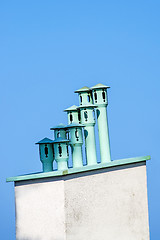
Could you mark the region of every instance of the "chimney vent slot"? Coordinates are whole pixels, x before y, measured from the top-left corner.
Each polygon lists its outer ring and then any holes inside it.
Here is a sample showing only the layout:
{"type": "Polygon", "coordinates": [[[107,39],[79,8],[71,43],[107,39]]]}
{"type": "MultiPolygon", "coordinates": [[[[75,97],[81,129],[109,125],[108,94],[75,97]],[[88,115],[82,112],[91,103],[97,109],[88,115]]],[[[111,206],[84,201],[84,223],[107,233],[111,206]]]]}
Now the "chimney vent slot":
{"type": "Polygon", "coordinates": [[[72,124],[73,120],[73,116],[71,112],[70,114],[70,121],[72,124]]]}
{"type": "Polygon", "coordinates": [[[88,112],[86,111],[85,110],[84,115],[85,121],[88,121],[88,112]]]}
{"type": "Polygon", "coordinates": [[[58,148],[59,152],[59,156],[62,157],[62,148],[60,144],[59,144],[58,148]]]}
{"type": "Polygon", "coordinates": [[[98,92],[94,91],[94,97],[96,104],[97,102],[97,93],[98,92]]]}
{"type": "Polygon", "coordinates": [[[103,88],[102,96],[104,103],[106,99],[106,98],[104,89],[103,88]]]}
{"type": "Polygon", "coordinates": [[[48,157],[48,148],[46,143],[45,145],[45,150],[44,148],[45,152],[46,158],[48,157]]]}

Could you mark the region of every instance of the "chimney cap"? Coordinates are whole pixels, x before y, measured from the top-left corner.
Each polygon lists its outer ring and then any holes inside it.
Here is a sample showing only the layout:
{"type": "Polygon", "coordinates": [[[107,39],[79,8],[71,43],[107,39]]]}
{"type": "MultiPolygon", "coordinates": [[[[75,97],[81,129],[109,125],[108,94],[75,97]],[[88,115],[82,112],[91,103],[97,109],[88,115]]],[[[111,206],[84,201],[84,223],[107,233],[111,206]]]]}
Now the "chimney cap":
{"type": "Polygon", "coordinates": [[[93,104],[88,104],[84,105],[80,105],[78,108],[78,109],[83,108],[97,108],[97,106],[93,104]]]}
{"type": "Polygon", "coordinates": [[[61,122],[60,124],[54,127],[50,128],[50,130],[55,130],[66,129],[66,125],[62,124],[61,122]]]}
{"type": "Polygon", "coordinates": [[[53,143],[53,140],[50,139],[46,137],[40,141],[34,144],[42,144],[53,143]]]}
{"type": "Polygon", "coordinates": [[[62,138],[63,137],[60,137],[58,138],[53,141],[52,140],[53,144],[56,143],[69,142],[70,142],[70,140],[62,138]]]}
{"type": "Polygon", "coordinates": [[[91,90],[96,89],[106,89],[111,87],[104,85],[100,83],[90,88],[91,90]]]}
{"type": "Polygon", "coordinates": [[[78,106],[74,105],[72,105],[72,106],[64,110],[64,112],[73,111],[77,111],[78,109],[77,110],[78,106]]]}
{"type": "Polygon", "coordinates": [[[73,128],[76,127],[74,128],[79,127],[84,127],[86,125],[83,124],[74,123],[67,125],[67,128],[73,128]]]}
{"type": "Polygon", "coordinates": [[[89,87],[85,86],[75,91],[75,93],[88,92],[92,91],[91,90],[89,87]]]}

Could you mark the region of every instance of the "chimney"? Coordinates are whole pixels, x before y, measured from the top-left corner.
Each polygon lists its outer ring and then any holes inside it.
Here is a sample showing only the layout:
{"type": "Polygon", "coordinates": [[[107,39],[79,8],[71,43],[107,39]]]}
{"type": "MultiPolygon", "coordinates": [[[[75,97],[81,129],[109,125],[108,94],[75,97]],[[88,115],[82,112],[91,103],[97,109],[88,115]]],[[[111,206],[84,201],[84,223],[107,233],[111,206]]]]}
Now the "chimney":
{"type": "Polygon", "coordinates": [[[53,171],[53,163],[54,157],[53,144],[53,140],[52,140],[48,138],[45,138],[35,144],[39,144],[40,161],[42,162],[43,170],[45,172],[53,171]]]}
{"type": "Polygon", "coordinates": [[[43,172],[34,173],[8,178],[7,182],[13,181],[15,189],[16,215],[16,239],[22,240],[27,239],[31,240],[40,239],[49,240],[66,239],[73,240],[81,239],[85,240],[106,239],[113,240],[118,239],[137,240],[142,239],[149,240],[148,208],[147,199],[146,162],[151,156],[136,157],[111,161],[107,117],[107,112],[106,108],[108,104],[107,97],[107,85],[98,84],[92,88],[84,87],[76,91],[79,94],[80,104],[79,108],[75,105],[65,110],[68,114],[68,126],[61,124],[50,129],[54,131],[54,140],[45,138],[38,142],[40,151],[40,157],[43,167],[43,172]],[[94,127],[95,123],[94,111],[96,111],[98,125],[101,159],[101,163],[97,164],[95,137],[94,127]],[[84,133],[85,139],[87,165],[83,166],[82,150],[83,138],[84,133]],[[68,169],[69,150],[70,145],[72,152],[73,167],[68,169]],[[58,169],[53,172],[53,160],[57,161],[58,169]]]}
{"type": "Polygon", "coordinates": [[[69,133],[70,139],[70,143],[72,155],[72,158],[73,168],[82,167],[83,165],[83,161],[82,148],[83,142],[82,127],[83,129],[84,125],[80,124],[80,111],[76,105],[74,105],[64,110],[64,112],[67,112],[68,118],[68,123],[67,128],[70,134],[69,133]]]}
{"type": "Polygon", "coordinates": [[[80,112],[77,106],[75,105],[72,106],[64,110],[64,112],[67,112],[68,118],[68,124],[77,123],[81,123],[80,116],[80,112]]]}
{"type": "Polygon", "coordinates": [[[58,166],[58,170],[64,170],[68,169],[68,165],[69,153],[68,148],[69,140],[61,138],[61,137],[58,138],[53,141],[55,155],[55,159],[57,163],[58,166]]]}
{"type": "Polygon", "coordinates": [[[71,124],[70,124],[66,127],[69,129],[70,135],[70,144],[72,152],[72,156],[73,168],[82,167],[83,167],[83,161],[82,148],[83,142],[82,129],[84,126],[85,125],[73,123],[71,124]]]}
{"type": "Polygon", "coordinates": [[[108,101],[107,98],[107,88],[109,88],[109,87],[102,84],[98,84],[93,87],[91,87],[94,104],[96,107],[96,113],[98,125],[99,140],[100,148],[101,159],[101,163],[109,162],[111,161],[110,150],[109,136],[108,129],[107,110],[108,101]]]}
{"type": "Polygon", "coordinates": [[[60,137],[64,139],[68,138],[67,137],[67,130],[65,125],[61,123],[61,124],[58,125],[54,127],[50,128],[50,130],[54,130],[54,139],[56,139],[60,137]]]}

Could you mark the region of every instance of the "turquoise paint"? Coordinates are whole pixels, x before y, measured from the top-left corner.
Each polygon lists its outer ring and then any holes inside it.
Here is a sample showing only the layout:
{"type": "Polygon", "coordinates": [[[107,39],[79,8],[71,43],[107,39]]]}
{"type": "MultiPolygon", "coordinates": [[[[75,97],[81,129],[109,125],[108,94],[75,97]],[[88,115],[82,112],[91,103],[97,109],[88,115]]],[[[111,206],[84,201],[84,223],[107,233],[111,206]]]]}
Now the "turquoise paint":
{"type": "Polygon", "coordinates": [[[38,173],[23,175],[22,176],[10,177],[5,180],[8,182],[12,182],[28,180],[38,179],[51,177],[55,177],[60,176],[67,175],[84,172],[91,171],[98,169],[110,168],[115,167],[137,163],[144,162],[151,159],[151,157],[149,156],[144,156],[140,157],[130,158],[125,159],[115,160],[110,162],[102,163],[90,166],[84,166],[80,168],[76,168],[65,170],[63,172],[63,170],[48,172],[42,173],[38,173]]]}
{"type": "Polygon", "coordinates": [[[71,145],[72,156],[73,168],[78,168],[83,166],[83,160],[82,149],[82,145],[80,144],[72,145],[71,143],[70,147],[71,145]]]}
{"type": "Polygon", "coordinates": [[[106,108],[106,107],[101,106],[103,107],[98,107],[96,110],[97,121],[98,125],[99,140],[100,152],[101,158],[101,162],[103,163],[111,161],[110,150],[109,136],[108,129],[107,113],[106,108]]]}
{"type": "Polygon", "coordinates": [[[68,124],[77,123],[81,123],[80,117],[80,113],[77,106],[75,105],[72,106],[64,110],[64,112],[67,112],[68,118],[68,124]]]}
{"type": "Polygon", "coordinates": [[[70,141],[70,145],[72,154],[72,158],[73,168],[83,166],[83,160],[82,147],[83,143],[82,130],[83,125],[79,123],[81,122],[80,114],[80,111],[77,106],[74,105],[64,110],[68,115],[68,123],[69,125],[67,127],[69,131],[70,141]]]}
{"type": "Polygon", "coordinates": [[[39,144],[52,143],[53,141],[53,140],[46,137],[45,138],[34,144],[39,144]]]}
{"type": "Polygon", "coordinates": [[[54,158],[53,155],[54,157],[53,146],[53,140],[46,138],[43,139],[37,143],[35,144],[39,144],[40,161],[42,162],[43,171],[46,172],[53,171],[53,162],[54,158]]]}
{"type": "Polygon", "coordinates": [[[83,165],[83,161],[82,148],[83,143],[82,128],[85,126],[81,124],[71,124],[66,127],[69,129],[70,135],[70,144],[72,152],[72,156],[73,168],[80,167],[84,166],[83,165]]]}
{"type": "Polygon", "coordinates": [[[94,125],[88,125],[84,127],[85,144],[85,146],[87,162],[88,165],[93,165],[97,163],[96,145],[95,140],[95,134],[94,125]]]}
{"type": "Polygon", "coordinates": [[[68,167],[69,152],[68,149],[69,140],[61,138],[60,136],[59,138],[58,138],[53,141],[55,157],[56,163],[57,161],[58,170],[66,170],[68,167]]]}
{"type": "Polygon", "coordinates": [[[86,87],[84,87],[80,89],[75,91],[75,93],[78,93],[79,95],[79,104],[82,105],[92,104],[93,103],[92,96],[90,88],[89,88],[85,86],[86,87]]]}
{"type": "Polygon", "coordinates": [[[92,104],[88,105],[80,106],[81,119],[81,123],[84,124],[84,128],[85,146],[86,154],[87,164],[89,165],[93,165],[97,163],[96,145],[95,138],[95,130],[94,128],[95,124],[94,111],[94,107],[96,107],[92,104]]]}
{"type": "Polygon", "coordinates": [[[111,161],[110,150],[109,134],[108,129],[108,128],[107,109],[108,108],[106,108],[108,104],[107,93],[106,89],[110,87],[100,84],[98,84],[90,89],[92,89],[92,96],[94,101],[94,105],[97,105],[96,112],[98,127],[99,139],[100,151],[101,159],[101,163],[109,162],[111,161]]]}
{"type": "Polygon", "coordinates": [[[60,137],[64,139],[66,138],[67,134],[67,130],[65,125],[61,123],[61,124],[58,125],[54,127],[50,128],[50,130],[54,130],[54,139],[56,139],[60,137]]]}
{"type": "Polygon", "coordinates": [[[51,130],[54,130],[54,134],[55,140],[53,142],[54,146],[55,160],[57,163],[58,170],[63,170],[68,169],[68,167],[69,152],[68,148],[69,140],[66,138],[70,137],[68,136],[68,132],[67,127],[63,124],[58,124],[60,125],[51,128],[51,130]]]}
{"type": "Polygon", "coordinates": [[[95,126],[95,110],[96,108],[96,113],[98,125],[101,159],[101,167],[108,162],[111,162],[110,151],[109,136],[108,131],[107,112],[106,108],[108,104],[107,93],[106,89],[110,87],[100,84],[98,84],[90,89],[88,87],[84,87],[74,92],[79,93],[80,106],[78,107],[74,105],[64,110],[68,115],[68,121],[69,125],[60,124],[57,126],[51,128],[51,130],[54,130],[54,135],[55,139],[54,141],[50,139],[46,138],[38,142],[40,151],[40,159],[42,163],[44,172],[48,172],[53,171],[53,162],[54,158],[57,163],[58,167],[58,172],[62,170],[64,172],[72,171],[68,169],[68,162],[69,156],[68,145],[71,145],[73,166],[72,173],[75,169],[79,169],[83,167],[83,160],[82,147],[83,143],[82,128],[84,128],[85,146],[86,154],[86,158],[88,167],[93,166],[96,168],[97,162],[95,132],[94,126],[95,126]]]}
{"type": "Polygon", "coordinates": [[[45,162],[47,161],[42,162],[43,172],[48,172],[53,171],[53,161],[54,159],[51,161],[45,162]]]}

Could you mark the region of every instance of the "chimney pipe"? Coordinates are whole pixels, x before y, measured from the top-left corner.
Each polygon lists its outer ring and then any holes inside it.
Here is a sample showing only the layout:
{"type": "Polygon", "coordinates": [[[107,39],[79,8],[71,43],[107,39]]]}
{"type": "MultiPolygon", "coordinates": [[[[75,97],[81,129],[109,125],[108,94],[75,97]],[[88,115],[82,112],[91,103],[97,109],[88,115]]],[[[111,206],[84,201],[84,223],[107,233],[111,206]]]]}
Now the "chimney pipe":
{"type": "Polygon", "coordinates": [[[54,130],[54,139],[56,139],[60,137],[64,139],[68,138],[67,137],[66,134],[67,136],[67,130],[65,125],[61,123],[60,124],[54,127],[50,128],[50,130],[54,130]]]}
{"type": "Polygon", "coordinates": [[[53,141],[55,155],[55,159],[57,163],[58,166],[58,170],[64,170],[68,169],[68,165],[69,153],[68,148],[69,140],[61,138],[61,137],[58,138],[53,141]]]}
{"type": "Polygon", "coordinates": [[[109,162],[111,161],[110,150],[109,136],[108,129],[107,110],[108,101],[107,98],[107,88],[109,88],[109,87],[102,84],[98,84],[91,88],[94,104],[95,105],[97,106],[96,111],[98,125],[99,141],[100,145],[101,163],[109,162]]]}
{"type": "Polygon", "coordinates": [[[53,144],[53,140],[52,140],[48,138],[45,138],[35,144],[39,144],[40,161],[42,162],[43,170],[43,172],[46,172],[53,171],[53,163],[54,157],[53,144]]]}
{"type": "Polygon", "coordinates": [[[80,114],[80,112],[77,106],[75,105],[72,106],[64,110],[64,112],[67,112],[68,118],[68,124],[77,123],[81,123],[80,114]]]}
{"type": "Polygon", "coordinates": [[[81,124],[71,123],[73,124],[70,124],[66,127],[69,129],[70,133],[70,144],[72,152],[72,156],[73,168],[81,167],[83,166],[83,162],[82,147],[83,143],[82,128],[85,126],[81,124]]]}
{"type": "Polygon", "coordinates": [[[84,124],[84,132],[85,142],[87,165],[92,165],[97,164],[96,145],[95,138],[95,134],[94,125],[95,127],[94,110],[95,106],[92,103],[92,99],[91,90],[87,87],[86,86],[74,92],[79,94],[79,97],[80,105],[78,108],[80,109],[81,119],[81,123],[84,124]]]}

